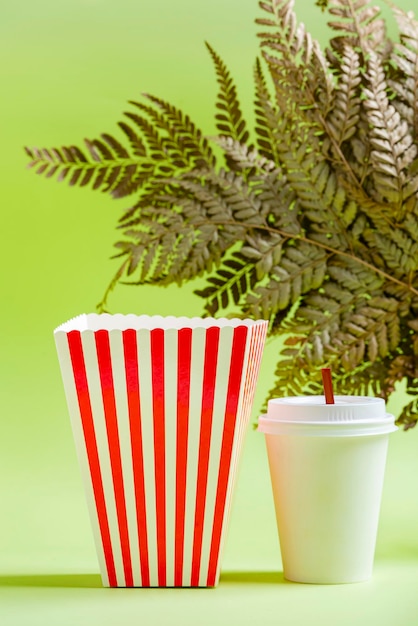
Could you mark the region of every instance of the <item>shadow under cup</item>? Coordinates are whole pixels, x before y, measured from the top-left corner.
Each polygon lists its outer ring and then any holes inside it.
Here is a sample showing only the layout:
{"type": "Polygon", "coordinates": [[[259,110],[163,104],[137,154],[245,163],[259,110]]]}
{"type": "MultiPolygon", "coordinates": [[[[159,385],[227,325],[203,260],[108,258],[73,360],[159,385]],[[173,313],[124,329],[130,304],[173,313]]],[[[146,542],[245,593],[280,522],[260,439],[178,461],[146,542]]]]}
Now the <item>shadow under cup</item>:
{"type": "Polygon", "coordinates": [[[221,555],[225,537],[238,463],[251,410],[267,329],[267,321],[123,315],[91,314],[77,317],[56,328],[54,334],[103,582],[104,586],[216,586],[219,580],[221,555]]]}

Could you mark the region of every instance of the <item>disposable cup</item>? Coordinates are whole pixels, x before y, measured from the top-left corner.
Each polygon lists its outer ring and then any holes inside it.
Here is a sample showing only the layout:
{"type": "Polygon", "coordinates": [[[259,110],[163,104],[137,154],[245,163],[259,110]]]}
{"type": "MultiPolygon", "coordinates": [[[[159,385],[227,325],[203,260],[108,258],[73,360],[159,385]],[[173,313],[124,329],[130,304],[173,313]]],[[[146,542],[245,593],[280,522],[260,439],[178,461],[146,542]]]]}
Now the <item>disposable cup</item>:
{"type": "Polygon", "coordinates": [[[396,430],[393,416],[386,413],[384,401],[380,398],[353,396],[335,396],[335,404],[325,404],[324,396],[278,398],[269,401],[267,414],[259,418],[259,430],[265,435],[285,579],[303,583],[350,583],[368,580],[372,574],[389,434],[396,430]]]}
{"type": "Polygon", "coordinates": [[[54,334],[91,521],[104,586],[125,587],[216,586],[219,579],[221,554],[224,543],[234,484],[245,431],[249,419],[267,328],[265,321],[90,314],[77,317],[58,327],[54,334]]]}

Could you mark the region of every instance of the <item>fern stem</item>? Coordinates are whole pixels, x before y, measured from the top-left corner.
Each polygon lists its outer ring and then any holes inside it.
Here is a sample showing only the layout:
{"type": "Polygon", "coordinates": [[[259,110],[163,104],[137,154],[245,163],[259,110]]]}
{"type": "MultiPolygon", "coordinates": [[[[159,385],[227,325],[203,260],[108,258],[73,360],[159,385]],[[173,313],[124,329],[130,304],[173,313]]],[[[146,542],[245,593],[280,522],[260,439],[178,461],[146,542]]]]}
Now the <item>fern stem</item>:
{"type": "Polygon", "coordinates": [[[280,235],[287,239],[297,239],[318,247],[338,256],[342,256],[350,259],[364,266],[383,277],[389,281],[397,284],[406,289],[418,297],[418,290],[414,288],[411,284],[407,284],[370,263],[350,253],[336,249],[332,247],[305,236],[293,233],[290,233],[280,229],[274,228],[261,224],[242,223],[231,220],[219,222],[207,221],[198,222],[194,223],[194,227],[208,225],[225,226],[238,225],[244,228],[262,230],[280,235]]]}
{"type": "Polygon", "coordinates": [[[125,270],[125,269],[129,262],[129,258],[127,258],[122,264],[117,271],[107,287],[103,296],[102,300],[96,305],[96,309],[97,309],[99,313],[103,313],[107,311],[106,310],[107,300],[110,294],[114,289],[122,276],[125,270]]]}

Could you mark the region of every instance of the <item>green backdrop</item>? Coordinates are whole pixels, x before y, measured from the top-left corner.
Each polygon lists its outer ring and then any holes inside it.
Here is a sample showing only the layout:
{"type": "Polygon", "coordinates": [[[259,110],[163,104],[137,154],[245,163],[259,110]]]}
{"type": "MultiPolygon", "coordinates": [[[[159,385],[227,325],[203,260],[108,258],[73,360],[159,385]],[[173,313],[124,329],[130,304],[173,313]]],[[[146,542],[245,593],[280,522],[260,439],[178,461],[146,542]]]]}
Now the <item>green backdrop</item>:
{"type": "MultiPolygon", "coordinates": [[[[391,441],[373,581],[362,585],[319,587],[285,584],[283,580],[263,438],[253,430],[248,433],[219,589],[213,590],[102,590],[52,336],[53,328],[76,314],[93,311],[117,265],[110,259],[117,220],[130,199],[114,201],[109,196],[45,180],[26,170],[22,145],[67,145],[106,131],[114,132],[128,99],[137,98],[143,91],[158,95],[183,108],[209,135],[214,132],[213,118],[216,87],[211,61],[203,43],[206,39],[221,54],[235,76],[245,112],[252,111],[252,68],[256,53],[256,0],[45,0],[15,0],[0,5],[1,93],[0,103],[1,145],[1,351],[0,374],[1,408],[0,433],[0,623],[5,626],[29,625],[162,624],[352,624],[418,624],[416,584],[418,577],[418,499],[416,488],[418,465],[418,432],[396,433],[391,441]]],[[[112,312],[124,312],[199,315],[202,306],[190,286],[166,289],[118,287],[108,302],[112,312]]],[[[310,0],[297,0],[297,12],[320,42],[326,39],[325,18],[310,0]]],[[[277,345],[267,344],[254,411],[255,418],[271,382],[277,345]]],[[[400,393],[388,407],[395,412],[403,397],[400,393]]],[[[411,0],[398,2],[405,9],[411,8],[411,0]]]]}

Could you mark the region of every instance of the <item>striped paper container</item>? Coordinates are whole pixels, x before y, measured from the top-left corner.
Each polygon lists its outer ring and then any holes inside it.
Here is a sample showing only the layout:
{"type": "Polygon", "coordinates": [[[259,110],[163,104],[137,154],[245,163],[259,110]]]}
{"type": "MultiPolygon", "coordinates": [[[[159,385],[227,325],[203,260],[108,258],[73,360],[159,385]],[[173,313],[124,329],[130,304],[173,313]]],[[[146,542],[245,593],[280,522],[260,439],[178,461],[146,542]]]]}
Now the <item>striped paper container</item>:
{"type": "Polygon", "coordinates": [[[267,329],[267,321],[136,316],[128,315],[89,314],[76,317],[57,328],[54,333],[66,395],[104,586],[119,587],[216,586],[219,580],[221,555],[231,506],[231,498],[246,427],[249,420],[267,329]]]}

